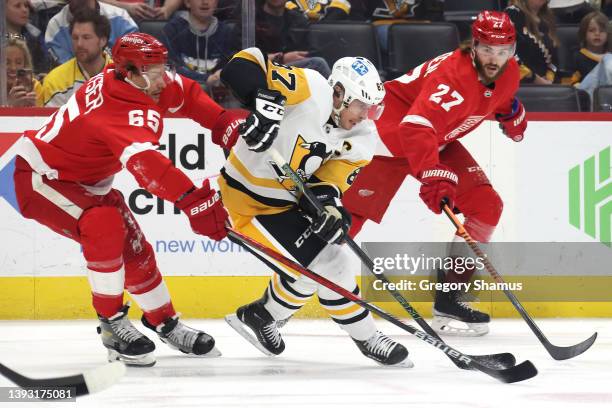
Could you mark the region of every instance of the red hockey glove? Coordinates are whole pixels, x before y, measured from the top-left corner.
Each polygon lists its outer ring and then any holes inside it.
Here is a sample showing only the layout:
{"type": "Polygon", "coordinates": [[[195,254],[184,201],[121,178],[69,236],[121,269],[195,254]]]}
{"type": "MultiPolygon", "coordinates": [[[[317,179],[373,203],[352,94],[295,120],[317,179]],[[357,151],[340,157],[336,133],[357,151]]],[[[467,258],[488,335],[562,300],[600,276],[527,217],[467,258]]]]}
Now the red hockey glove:
{"type": "Polygon", "coordinates": [[[444,199],[450,209],[454,208],[454,202],[456,194],[456,189],[458,182],[458,177],[449,167],[439,164],[433,168],[425,170],[420,174],[419,179],[422,183],[419,195],[430,210],[437,214],[441,214],[441,204],[444,199]]]}
{"type": "Polygon", "coordinates": [[[239,130],[240,124],[244,122],[249,113],[248,111],[240,109],[229,109],[222,112],[219,116],[215,124],[211,130],[212,134],[212,142],[225,149],[231,149],[235,144],[239,135],[239,130]]]}
{"type": "Polygon", "coordinates": [[[496,119],[500,124],[500,128],[506,136],[516,142],[522,141],[527,125],[527,120],[525,114],[525,110],[522,104],[519,100],[515,98],[512,104],[512,112],[507,115],[496,115],[496,119]]]}
{"type": "Polygon", "coordinates": [[[193,231],[198,234],[206,236],[218,241],[226,237],[227,233],[225,226],[228,215],[222,204],[219,193],[210,188],[209,180],[205,180],[201,188],[193,190],[179,200],[174,204],[185,213],[189,219],[193,231]]]}

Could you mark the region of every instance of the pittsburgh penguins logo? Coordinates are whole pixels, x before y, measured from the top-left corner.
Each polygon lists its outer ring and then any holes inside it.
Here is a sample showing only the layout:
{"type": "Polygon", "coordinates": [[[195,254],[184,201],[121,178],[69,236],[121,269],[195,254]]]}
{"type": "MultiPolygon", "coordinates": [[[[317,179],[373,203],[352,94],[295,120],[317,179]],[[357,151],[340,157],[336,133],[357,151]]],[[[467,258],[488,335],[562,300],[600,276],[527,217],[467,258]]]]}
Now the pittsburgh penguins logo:
{"type": "MultiPolygon", "coordinates": [[[[323,163],[333,152],[327,150],[326,144],[322,142],[308,142],[300,135],[298,135],[289,163],[292,169],[299,175],[302,180],[306,181],[323,163]]],[[[284,173],[280,167],[274,161],[269,161],[277,176],[278,181],[287,189],[291,191],[295,191],[295,185],[284,173]]]]}
{"type": "Polygon", "coordinates": [[[384,6],[376,8],[373,13],[373,17],[378,18],[386,19],[393,18],[391,19],[418,17],[419,11],[419,7],[421,4],[421,0],[383,0],[382,2],[384,6]]]}
{"type": "Polygon", "coordinates": [[[347,178],[346,182],[348,185],[352,185],[359,172],[360,172],[362,168],[360,167],[351,172],[347,178]]]}

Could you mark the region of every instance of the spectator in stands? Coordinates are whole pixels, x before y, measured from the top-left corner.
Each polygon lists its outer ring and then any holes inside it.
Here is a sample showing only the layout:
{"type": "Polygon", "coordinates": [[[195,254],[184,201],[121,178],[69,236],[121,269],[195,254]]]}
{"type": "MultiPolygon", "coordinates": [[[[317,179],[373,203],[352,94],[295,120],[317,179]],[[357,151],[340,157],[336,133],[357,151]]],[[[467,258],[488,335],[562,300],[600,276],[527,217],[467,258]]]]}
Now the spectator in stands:
{"type": "Polygon", "coordinates": [[[510,17],[515,26],[517,34],[517,47],[516,56],[520,64],[521,72],[521,79],[522,83],[551,84],[557,80],[557,49],[559,42],[557,37],[554,16],[548,5],[548,0],[511,0],[509,7],[505,10],[510,17]]]}
{"type": "Polygon", "coordinates": [[[219,0],[217,10],[215,14],[217,18],[221,21],[229,21],[233,19],[233,14],[236,10],[237,4],[242,2],[242,0],[219,0]]]}
{"type": "Polygon", "coordinates": [[[351,18],[366,21],[372,21],[376,28],[379,41],[382,53],[386,53],[388,49],[388,32],[390,25],[404,23],[412,21],[428,21],[441,19],[441,12],[442,8],[440,0],[401,0],[397,1],[379,0],[357,0],[351,2],[355,10],[351,18]]]}
{"type": "Polygon", "coordinates": [[[582,19],[579,29],[579,38],[581,49],[575,53],[575,61],[578,72],[574,75],[576,82],[581,81],[576,87],[587,91],[592,96],[595,89],[600,86],[612,85],[612,55],[610,52],[609,31],[609,21],[605,14],[598,12],[592,12],[582,19]]]}
{"type": "Polygon", "coordinates": [[[12,37],[8,39],[5,51],[6,53],[6,66],[8,106],[15,107],[24,107],[41,106],[41,85],[33,76],[32,58],[25,41],[12,37]]]}
{"type": "MultiPolygon", "coordinates": [[[[304,15],[296,10],[287,10],[285,6],[288,0],[261,0],[256,2],[255,33],[255,45],[263,51],[269,58],[275,62],[287,65],[313,69],[319,71],[326,79],[331,71],[329,66],[323,58],[309,56],[309,45],[307,36],[309,27],[308,21],[304,15]]],[[[235,37],[238,41],[235,48],[241,48],[239,44],[241,37],[241,25],[238,23],[235,37]]],[[[241,13],[240,2],[238,2],[234,17],[239,22],[241,13]]]]}
{"type": "Polygon", "coordinates": [[[557,23],[564,24],[577,24],[589,13],[594,11],[593,7],[585,0],[550,0],[549,7],[553,12],[556,18],[557,23]]]}
{"type": "Polygon", "coordinates": [[[33,25],[40,29],[43,36],[46,31],[47,25],[52,17],[61,11],[62,8],[67,4],[67,0],[28,0],[33,12],[31,16],[31,21],[33,25]]]}
{"type": "Polygon", "coordinates": [[[101,72],[110,61],[109,55],[104,52],[111,30],[109,20],[94,10],[88,9],[83,9],[73,17],[69,27],[71,36],[74,58],[55,68],[47,75],[43,83],[42,92],[42,102],[45,107],[58,107],[64,105],[68,100],[80,87],[85,81],[101,72]]]}
{"type": "Polygon", "coordinates": [[[70,23],[72,16],[84,8],[95,10],[106,17],[110,20],[111,29],[108,47],[113,47],[115,40],[125,34],[138,31],[138,27],[134,21],[124,9],[94,0],[69,0],[69,3],[56,15],[49,22],[45,35],[45,41],[46,45],[53,57],[58,63],[62,64],[74,56],[69,29],[70,23]]]}
{"type": "Polygon", "coordinates": [[[218,0],[185,0],[185,4],[189,11],[178,11],[164,28],[165,38],[159,39],[164,42],[169,52],[169,58],[176,66],[179,73],[203,84],[207,90],[220,84],[220,70],[236,51],[233,29],[228,23],[221,22],[213,15],[217,8],[218,0]]]}
{"type": "Polygon", "coordinates": [[[321,21],[326,22],[331,21],[348,20],[351,8],[351,3],[347,0],[315,0],[311,1],[299,0],[288,0],[285,7],[289,10],[296,10],[302,13],[312,24],[321,21]]]}
{"type": "Polygon", "coordinates": [[[183,4],[183,0],[100,0],[106,3],[125,9],[135,21],[150,20],[168,20],[176,10],[183,4]]]}
{"type": "Polygon", "coordinates": [[[602,12],[591,12],[584,17],[580,23],[578,35],[579,39],[580,49],[574,52],[574,60],[576,71],[573,77],[575,83],[579,82],[585,78],[602,60],[605,54],[609,51],[608,43],[608,18],[602,12]]]}
{"type": "Polygon", "coordinates": [[[44,42],[42,34],[40,30],[29,22],[30,14],[30,8],[27,0],[6,0],[6,7],[5,11],[6,17],[6,32],[11,36],[21,36],[26,42],[31,54],[33,62],[33,68],[35,73],[45,73],[50,69],[44,48],[44,42]]]}

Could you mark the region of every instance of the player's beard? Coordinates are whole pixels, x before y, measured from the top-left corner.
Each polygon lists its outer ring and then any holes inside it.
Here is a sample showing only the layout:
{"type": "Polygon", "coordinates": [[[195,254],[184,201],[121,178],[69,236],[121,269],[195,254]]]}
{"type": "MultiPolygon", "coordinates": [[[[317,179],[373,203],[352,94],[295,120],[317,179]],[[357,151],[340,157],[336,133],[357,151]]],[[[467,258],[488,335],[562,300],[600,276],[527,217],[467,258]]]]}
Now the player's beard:
{"type": "Polygon", "coordinates": [[[486,72],[485,68],[477,54],[474,59],[475,65],[477,70],[485,85],[488,85],[496,81],[504,72],[508,64],[509,60],[505,62],[502,66],[491,64],[486,64],[488,65],[498,67],[497,73],[493,76],[488,76],[486,72]]]}

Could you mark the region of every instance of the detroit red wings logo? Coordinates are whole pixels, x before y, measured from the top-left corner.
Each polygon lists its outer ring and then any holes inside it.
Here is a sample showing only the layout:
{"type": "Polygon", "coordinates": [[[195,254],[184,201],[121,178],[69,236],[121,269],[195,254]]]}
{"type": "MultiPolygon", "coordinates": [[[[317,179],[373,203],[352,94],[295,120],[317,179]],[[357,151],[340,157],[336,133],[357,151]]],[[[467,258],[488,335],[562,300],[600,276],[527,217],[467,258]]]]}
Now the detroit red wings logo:
{"type": "Polygon", "coordinates": [[[468,131],[481,122],[486,116],[481,116],[477,115],[475,116],[470,116],[466,118],[464,122],[452,131],[447,134],[444,138],[445,141],[451,140],[468,131]]]}

